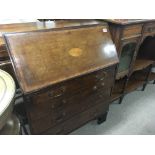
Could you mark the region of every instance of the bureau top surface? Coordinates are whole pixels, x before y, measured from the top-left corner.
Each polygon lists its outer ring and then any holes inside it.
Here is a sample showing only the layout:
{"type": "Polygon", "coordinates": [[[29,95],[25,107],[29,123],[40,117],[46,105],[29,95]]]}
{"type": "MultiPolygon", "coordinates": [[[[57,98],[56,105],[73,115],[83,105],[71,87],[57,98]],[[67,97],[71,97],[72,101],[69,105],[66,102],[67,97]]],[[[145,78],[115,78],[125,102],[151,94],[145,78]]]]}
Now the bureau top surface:
{"type": "Polygon", "coordinates": [[[4,42],[4,41],[2,37],[3,33],[12,32],[19,32],[28,31],[44,29],[52,29],[57,28],[70,27],[77,26],[90,25],[99,23],[98,21],[94,20],[57,20],[57,21],[41,22],[37,21],[39,22],[32,22],[22,23],[6,24],[0,24],[0,45],[5,43],[4,42]]]}
{"type": "Polygon", "coordinates": [[[106,21],[110,23],[121,25],[127,25],[134,24],[143,23],[155,21],[155,19],[103,19],[106,21]]]}
{"type": "Polygon", "coordinates": [[[24,93],[30,93],[54,84],[82,75],[107,67],[114,64],[118,62],[117,53],[114,45],[111,39],[109,31],[107,25],[94,25],[92,26],[88,26],[72,28],[66,28],[54,30],[34,31],[30,32],[16,33],[5,34],[5,40],[8,47],[11,58],[15,71],[17,77],[22,89],[24,93]]]}

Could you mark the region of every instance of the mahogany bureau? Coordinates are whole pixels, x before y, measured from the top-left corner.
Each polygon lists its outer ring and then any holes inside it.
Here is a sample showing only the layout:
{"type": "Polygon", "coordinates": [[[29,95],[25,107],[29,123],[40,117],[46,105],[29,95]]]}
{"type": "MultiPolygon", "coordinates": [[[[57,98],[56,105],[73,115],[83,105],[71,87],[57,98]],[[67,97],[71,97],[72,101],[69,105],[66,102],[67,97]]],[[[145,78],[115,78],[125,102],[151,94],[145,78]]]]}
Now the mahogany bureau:
{"type": "Polygon", "coordinates": [[[108,111],[111,91],[114,81],[116,66],[118,62],[117,52],[111,38],[107,24],[99,24],[85,25],[70,27],[55,29],[33,31],[16,33],[9,33],[4,35],[4,37],[13,66],[20,86],[24,94],[25,106],[28,118],[31,134],[67,134],[72,131],[91,120],[97,118],[99,123],[103,122],[108,111]]]}
{"type": "Polygon", "coordinates": [[[110,31],[117,50],[119,59],[119,63],[116,76],[115,85],[112,92],[111,101],[113,101],[120,98],[119,103],[121,103],[124,96],[126,94],[136,89],[141,86],[143,91],[149,82],[150,81],[154,80],[153,84],[154,82],[155,84],[155,70],[153,66],[154,66],[155,56],[155,20],[137,19],[138,20],[126,19],[107,19],[109,20],[104,20],[108,22],[110,31]]]}

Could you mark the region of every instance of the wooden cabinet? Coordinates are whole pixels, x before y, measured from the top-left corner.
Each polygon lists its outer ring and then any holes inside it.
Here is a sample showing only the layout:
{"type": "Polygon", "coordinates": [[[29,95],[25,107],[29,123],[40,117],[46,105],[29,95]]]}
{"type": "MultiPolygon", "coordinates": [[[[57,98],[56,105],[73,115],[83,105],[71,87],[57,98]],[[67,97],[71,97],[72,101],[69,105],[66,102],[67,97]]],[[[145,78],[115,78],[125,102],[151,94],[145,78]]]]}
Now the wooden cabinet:
{"type": "Polygon", "coordinates": [[[24,94],[25,104],[29,123],[32,134],[66,134],[70,132],[93,119],[99,118],[99,124],[105,119],[109,106],[111,91],[114,81],[116,67],[118,60],[116,49],[111,39],[108,27],[106,24],[89,24],[81,26],[62,28],[27,32],[21,33],[5,34],[5,39],[18,80],[24,94]]]}
{"type": "Polygon", "coordinates": [[[144,86],[142,90],[144,90],[149,80],[153,80],[153,77],[155,80],[155,73],[151,73],[151,69],[154,63],[155,59],[155,41],[154,37],[155,31],[155,21],[153,20],[130,20],[126,19],[122,20],[117,19],[115,20],[105,20],[108,22],[113,40],[117,48],[117,50],[119,57],[119,61],[120,61],[118,66],[115,84],[112,95],[111,100],[112,101],[119,98],[121,103],[122,100],[125,94],[134,90],[140,86],[144,86]],[[121,88],[121,91],[117,91],[116,92],[116,88],[120,88],[118,90],[121,88]],[[137,74],[139,75],[138,77],[137,79],[137,74]]]}

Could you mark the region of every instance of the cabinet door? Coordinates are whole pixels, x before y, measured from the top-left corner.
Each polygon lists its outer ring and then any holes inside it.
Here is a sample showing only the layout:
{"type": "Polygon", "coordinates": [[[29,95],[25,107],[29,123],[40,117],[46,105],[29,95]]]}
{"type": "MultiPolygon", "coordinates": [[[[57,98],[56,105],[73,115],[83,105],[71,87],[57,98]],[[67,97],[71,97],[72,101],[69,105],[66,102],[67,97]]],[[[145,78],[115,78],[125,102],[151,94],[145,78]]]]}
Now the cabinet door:
{"type": "Polygon", "coordinates": [[[127,40],[122,42],[121,48],[120,59],[119,57],[120,62],[118,68],[118,73],[122,72],[126,72],[126,74],[128,70],[129,70],[131,62],[132,62],[134,54],[135,54],[138,43],[138,39],[130,39],[132,40],[127,40]]]}

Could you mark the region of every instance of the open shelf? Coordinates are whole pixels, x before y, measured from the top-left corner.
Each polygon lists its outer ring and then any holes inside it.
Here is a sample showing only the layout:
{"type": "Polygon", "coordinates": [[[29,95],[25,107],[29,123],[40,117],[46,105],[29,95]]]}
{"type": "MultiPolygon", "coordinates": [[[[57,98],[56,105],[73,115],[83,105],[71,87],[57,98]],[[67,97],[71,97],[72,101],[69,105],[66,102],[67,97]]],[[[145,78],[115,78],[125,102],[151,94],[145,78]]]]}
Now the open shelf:
{"type": "Polygon", "coordinates": [[[122,96],[122,93],[113,93],[111,96],[111,102],[115,101],[116,100],[122,96]]]}
{"type": "Polygon", "coordinates": [[[133,71],[136,71],[144,69],[150,65],[154,63],[154,61],[150,60],[141,59],[137,59],[135,62],[133,69],[133,71]]]}
{"type": "Polygon", "coordinates": [[[127,86],[126,89],[127,94],[128,93],[135,90],[141,86],[146,82],[137,80],[132,80],[130,81],[129,81],[127,86]]]}
{"type": "Polygon", "coordinates": [[[151,81],[155,80],[155,73],[154,72],[150,72],[152,73],[149,75],[149,81],[151,81]]]}
{"type": "Polygon", "coordinates": [[[136,71],[132,74],[128,82],[125,92],[128,93],[135,90],[141,86],[142,86],[146,83],[146,79],[148,72],[147,74],[147,69],[143,69],[145,70],[136,71]]]}

